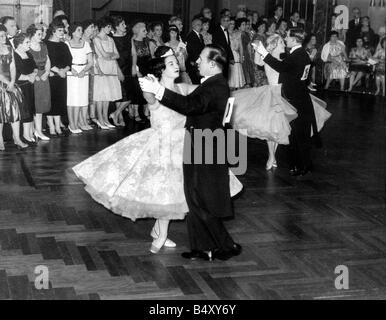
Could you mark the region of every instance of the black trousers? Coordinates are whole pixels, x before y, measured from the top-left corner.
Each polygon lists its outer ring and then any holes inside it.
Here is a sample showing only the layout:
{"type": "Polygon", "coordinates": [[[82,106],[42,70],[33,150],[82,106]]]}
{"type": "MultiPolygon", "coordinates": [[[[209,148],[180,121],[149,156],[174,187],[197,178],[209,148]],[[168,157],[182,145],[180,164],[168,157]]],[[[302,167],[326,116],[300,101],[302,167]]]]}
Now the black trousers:
{"type": "Polygon", "coordinates": [[[184,164],[185,193],[189,209],[189,213],[187,217],[187,222],[190,245],[192,250],[202,251],[221,250],[227,251],[232,249],[234,242],[223,223],[223,218],[232,213],[231,200],[227,201],[228,197],[227,192],[229,193],[229,175],[227,166],[215,165],[196,165],[184,164]],[[226,200],[224,202],[224,195],[226,200]]]}
{"type": "Polygon", "coordinates": [[[289,138],[290,143],[289,150],[289,159],[291,168],[296,168],[300,170],[310,168],[312,164],[311,157],[312,140],[311,135],[312,121],[307,117],[299,115],[299,117],[291,123],[292,132],[289,138]]]}

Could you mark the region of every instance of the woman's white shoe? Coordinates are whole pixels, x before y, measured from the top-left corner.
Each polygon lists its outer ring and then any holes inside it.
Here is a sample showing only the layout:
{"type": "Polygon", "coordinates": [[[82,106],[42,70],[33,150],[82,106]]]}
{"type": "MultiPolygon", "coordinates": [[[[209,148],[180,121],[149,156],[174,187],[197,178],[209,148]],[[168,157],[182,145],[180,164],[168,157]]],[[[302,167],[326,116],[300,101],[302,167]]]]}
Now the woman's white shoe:
{"type": "MultiPolygon", "coordinates": [[[[167,248],[175,248],[177,247],[176,243],[169,239],[166,239],[166,240],[163,246],[165,246],[167,248]]],[[[153,228],[151,233],[151,237],[155,240],[156,240],[160,237],[159,236],[156,232],[154,228],[153,228]]]]}

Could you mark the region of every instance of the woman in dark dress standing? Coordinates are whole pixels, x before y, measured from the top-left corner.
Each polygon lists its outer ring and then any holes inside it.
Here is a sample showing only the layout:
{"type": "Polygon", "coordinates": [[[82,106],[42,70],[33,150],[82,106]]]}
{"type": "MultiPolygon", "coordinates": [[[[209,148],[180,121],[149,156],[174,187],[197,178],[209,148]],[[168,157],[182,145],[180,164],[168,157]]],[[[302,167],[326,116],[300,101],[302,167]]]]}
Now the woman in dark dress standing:
{"type": "Polygon", "coordinates": [[[34,134],[34,128],[33,123],[36,112],[35,107],[35,99],[34,84],[37,79],[38,70],[32,55],[29,51],[30,50],[31,40],[26,34],[22,33],[14,37],[15,54],[14,54],[16,69],[16,83],[21,89],[23,94],[24,100],[23,106],[20,110],[21,114],[21,118],[23,125],[23,136],[27,143],[35,143],[34,134]]]}
{"type": "Polygon", "coordinates": [[[127,25],[122,17],[118,16],[113,18],[113,27],[115,30],[113,37],[112,37],[114,41],[120,57],[118,60],[118,64],[122,74],[121,84],[122,94],[122,100],[116,102],[117,110],[113,113],[110,116],[116,126],[120,126],[124,127],[125,123],[123,119],[122,113],[130,104],[132,100],[132,91],[133,93],[132,84],[133,80],[132,71],[133,73],[132,66],[133,66],[132,59],[133,53],[132,42],[130,37],[127,33],[127,25]]]}
{"type": "Polygon", "coordinates": [[[72,62],[72,56],[68,47],[63,41],[65,33],[64,34],[65,25],[59,22],[54,22],[50,25],[49,34],[49,39],[47,42],[47,47],[49,56],[51,63],[50,86],[51,92],[51,110],[47,115],[48,124],[50,129],[50,134],[53,135],[62,134],[61,125],[61,117],[66,117],[67,103],[67,72],[71,70],[72,62]]]}
{"type": "Polygon", "coordinates": [[[36,114],[35,119],[35,132],[34,132],[36,139],[40,139],[44,141],[48,141],[51,139],[43,134],[42,127],[42,119],[44,114],[48,113],[51,109],[51,99],[49,77],[51,66],[46,45],[42,42],[43,36],[43,29],[41,25],[31,25],[27,30],[27,34],[31,39],[31,47],[30,52],[34,59],[38,69],[38,77],[34,85],[36,114]]]}
{"type": "Polygon", "coordinates": [[[133,43],[135,53],[134,57],[137,67],[135,71],[135,82],[134,80],[135,90],[134,94],[135,100],[131,103],[138,106],[138,111],[136,114],[136,120],[138,121],[146,119],[145,112],[145,107],[147,103],[143,96],[141,89],[138,82],[138,78],[147,75],[150,71],[150,62],[152,58],[150,46],[150,40],[147,36],[147,31],[145,22],[139,22],[133,26],[133,32],[134,36],[133,43]]]}

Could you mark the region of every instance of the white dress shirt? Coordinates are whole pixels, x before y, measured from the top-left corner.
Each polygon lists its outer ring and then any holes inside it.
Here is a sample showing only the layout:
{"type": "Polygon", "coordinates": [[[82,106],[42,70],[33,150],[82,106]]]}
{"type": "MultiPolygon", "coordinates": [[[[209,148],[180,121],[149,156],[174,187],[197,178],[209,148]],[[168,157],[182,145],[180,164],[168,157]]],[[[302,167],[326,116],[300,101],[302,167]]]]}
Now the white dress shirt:
{"type": "Polygon", "coordinates": [[[302,45],[298,44],[300,45],[298,45],[294,47],[290,50],[290,54],[291,54],[298,49],[302,47],[302,45]]]}

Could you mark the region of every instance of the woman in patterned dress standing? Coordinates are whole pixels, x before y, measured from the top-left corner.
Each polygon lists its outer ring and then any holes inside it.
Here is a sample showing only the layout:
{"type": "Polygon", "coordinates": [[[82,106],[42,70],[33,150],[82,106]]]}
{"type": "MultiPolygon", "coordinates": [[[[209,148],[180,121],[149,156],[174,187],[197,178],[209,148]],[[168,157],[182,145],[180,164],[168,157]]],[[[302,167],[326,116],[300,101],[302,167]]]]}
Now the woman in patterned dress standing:
{"type": "Polygon", "coordinates": [[[97,126],[105,131],[116,127],[109,123],[108,116],[109,103],[117,101],[122,99],[122,92],[120,80],[119,81],[118,64],[117,60],[121,57],[120,56],[112,38],[108,36],[112,30],[112,23],[110,19],[106,18],[102,18],[99,22],[100,31],[98,35],[94,40],[98,64],[101,74],[95,75],[94,90],[94,99],[97,105],[98,119],[97,126]]]}

